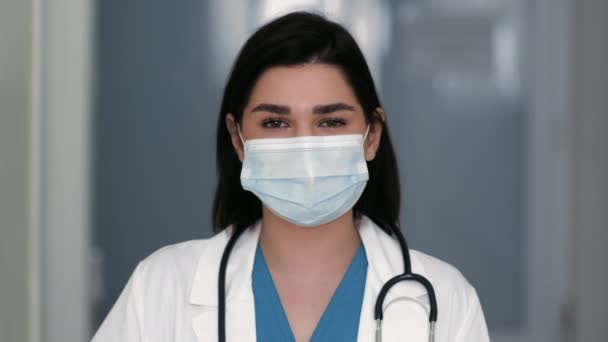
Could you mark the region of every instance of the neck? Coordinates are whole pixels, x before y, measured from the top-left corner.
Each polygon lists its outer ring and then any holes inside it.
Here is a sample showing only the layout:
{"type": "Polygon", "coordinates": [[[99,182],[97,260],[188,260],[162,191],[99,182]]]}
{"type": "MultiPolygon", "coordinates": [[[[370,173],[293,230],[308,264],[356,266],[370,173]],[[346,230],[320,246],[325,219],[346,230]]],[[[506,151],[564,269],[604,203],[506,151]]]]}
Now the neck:
{"type": "Polygon", "coordinates": [[[286,270],[305,270],[313,268],[319,272],[330,271],[342,268],[349,263],[359,247],[361,242],[354,221],[352,209],[340,217],[328,223],[314,227],[301,227],[284,220],[270,211],[267,207],[263,207],[262,227],[260,235],[260,245],[267,263],[272,268],[286,270]]]}

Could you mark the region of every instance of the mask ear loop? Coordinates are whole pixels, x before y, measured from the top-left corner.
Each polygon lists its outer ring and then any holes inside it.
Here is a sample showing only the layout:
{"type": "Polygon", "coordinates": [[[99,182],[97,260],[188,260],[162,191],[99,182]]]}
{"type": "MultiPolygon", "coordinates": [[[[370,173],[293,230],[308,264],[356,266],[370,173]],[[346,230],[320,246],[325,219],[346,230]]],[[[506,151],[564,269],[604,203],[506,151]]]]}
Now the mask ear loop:
{"type": "Polygon", "coordinates": [[[245,145],[245,141],[242,136],[241,129],[240,131],[240,126],[237,122],[236,126],[237,124],[237,131],[240,139],[243,145],[244,148],[245,145]]]}
{"type": "Polygon", "coordinates": [[[368,124],[367,127],[366,131],[363,137],[363,141],[364,143],[366,139],[370,130],[370,126],[372,125],[368,124]]]}

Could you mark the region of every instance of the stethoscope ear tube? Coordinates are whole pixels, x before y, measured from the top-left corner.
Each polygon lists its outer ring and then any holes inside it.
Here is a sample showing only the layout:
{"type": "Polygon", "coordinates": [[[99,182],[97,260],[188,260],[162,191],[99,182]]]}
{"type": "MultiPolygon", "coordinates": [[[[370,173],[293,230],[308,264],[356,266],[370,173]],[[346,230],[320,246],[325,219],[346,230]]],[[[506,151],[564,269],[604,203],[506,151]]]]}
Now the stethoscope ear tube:
{"type": "Polygon", "coordinates": [[[225,282],[227,265],[230,254],[236,242],[240,236],[245,230],[245,228],[237,229],[230,238],[225,248],[221,259],[218,280],[218,342],[226,342],[225,311],[225,282]]]}
{"type": "Polygon", "coordinates": [[[376,216],[368,215],[369,219],[370,219],[379,227],[380,227],[388,233],[391,234],[395,234],[399,243],[402,254],[404,269],[404,274],[408,274],[412,273],[411,268],[411,263],[408,245],[397,223],[390,223],[376,216]]]}

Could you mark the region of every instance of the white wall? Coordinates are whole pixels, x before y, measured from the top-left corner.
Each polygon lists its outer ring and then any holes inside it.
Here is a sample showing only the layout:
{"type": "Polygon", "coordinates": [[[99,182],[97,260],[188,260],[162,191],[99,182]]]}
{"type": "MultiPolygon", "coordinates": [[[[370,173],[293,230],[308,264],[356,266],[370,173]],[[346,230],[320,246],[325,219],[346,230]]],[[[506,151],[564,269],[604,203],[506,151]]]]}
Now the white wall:
{"type": "Polygon", "coordinates": [[[41,178],[42,197],[41,201],[43,290],[42,333],[44,342],[75,342],[88,340],[90,332],[90,286],[88,282],[91,278],[89,261],[90,239],[90,136],[90,113],[91,73],[93,37],[92,30],[93,0],[57,0],[53,1],[42,1],[41,15],[40,84],[40,109],[43,119],[40,148],[42,173],[41,178]]]}
{"type": "Polygon", "coordinates": [[[32,280],[29,267],[31,250],[29,242],[30,236],[28,228],[31,207],[29,195],[31,163],[29,157],[30,142],[31,102],[30,86],[31,66],[32,1],[22,0],[8,0],[0,2],[0,109],[0,341],[28,341],[30,328],[28,324],[34,316],[29,309],[29,286],[32,280]]]}
{"type": "Polygon", "coordinates": [[[63,342],[79,342],[88,340],[90,332],[89,275],[89,183],[90,145],[89,141],[92,27],[92,0],[2,0],[0,4],[0,158],[0,341],[63,342]]]}

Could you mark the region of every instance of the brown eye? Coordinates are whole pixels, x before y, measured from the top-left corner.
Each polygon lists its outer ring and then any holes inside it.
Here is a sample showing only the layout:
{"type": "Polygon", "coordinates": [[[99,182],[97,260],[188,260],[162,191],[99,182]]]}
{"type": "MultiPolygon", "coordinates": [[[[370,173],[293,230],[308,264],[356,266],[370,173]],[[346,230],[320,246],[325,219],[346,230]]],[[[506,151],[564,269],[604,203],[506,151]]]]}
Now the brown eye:
{"type": "Polygon", "coordinates": [[[319,125],[322,127],[330,127],[328,128],[339,127],[345,125],[345,121],[341,119],[327,119],[329,120],[325,120],[319,125]]]}
{"type": "Polygon", "coordinates": [[[287,123],[286,123],[282,120],[273,118],[271,119],[267,119],[262,122],[262,127],[267,128],[283,128],[287,127],[287,123]]]}

